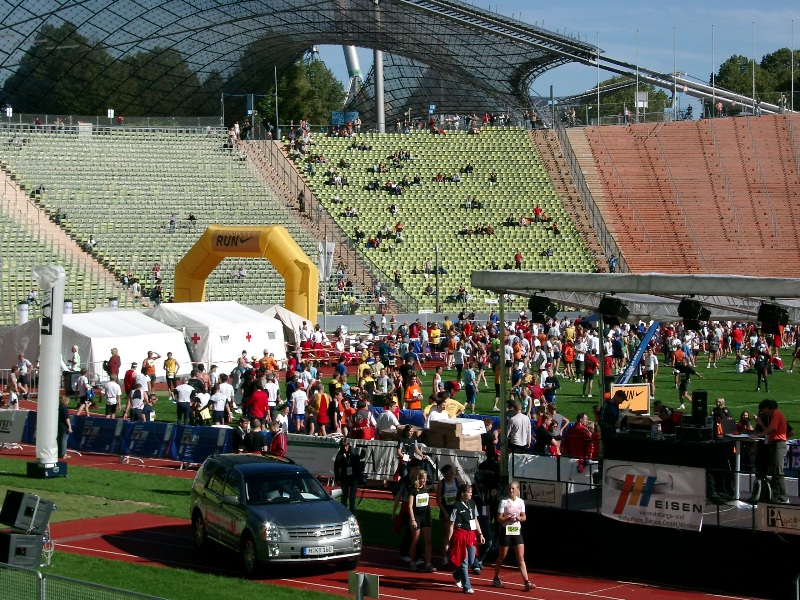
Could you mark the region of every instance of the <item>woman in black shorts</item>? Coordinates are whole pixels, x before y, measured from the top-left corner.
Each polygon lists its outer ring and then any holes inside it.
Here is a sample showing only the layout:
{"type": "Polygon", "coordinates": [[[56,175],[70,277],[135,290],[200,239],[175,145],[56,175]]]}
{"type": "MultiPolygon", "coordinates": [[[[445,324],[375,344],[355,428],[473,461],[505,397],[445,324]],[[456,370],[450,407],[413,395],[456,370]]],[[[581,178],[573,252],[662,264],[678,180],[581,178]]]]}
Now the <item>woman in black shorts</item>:
{"type": "Polygon", "coordinates": [[[412,539],[409,551],[411,571],[418,571],[416,560],[416,551],[419,539],[422,535],[425,545],[425,565],[424,570],[429,573],[437,571],[432,564],[431,531],[431,518],[430,495],[427,485],[427,475],[426,471],[419,471],[410,489],[408,499],[408,510],[410,517],[412,539]]]}
{"type": "Polygon", "coordinates": [[[500,501],[497,518],[499,533],[498,556],[495,562],[493,586],[497,588],[505,587],[499,576],[502,565],[510,547],[513,547],[522,578],[525,592],[535,588],[535,585],[529,580],[524,557],[524,541],[521,533],[522,523],[526,521],[525,503],[519,496],[519,482],[511,481],[508,487],[508,496],[500,501]]]}

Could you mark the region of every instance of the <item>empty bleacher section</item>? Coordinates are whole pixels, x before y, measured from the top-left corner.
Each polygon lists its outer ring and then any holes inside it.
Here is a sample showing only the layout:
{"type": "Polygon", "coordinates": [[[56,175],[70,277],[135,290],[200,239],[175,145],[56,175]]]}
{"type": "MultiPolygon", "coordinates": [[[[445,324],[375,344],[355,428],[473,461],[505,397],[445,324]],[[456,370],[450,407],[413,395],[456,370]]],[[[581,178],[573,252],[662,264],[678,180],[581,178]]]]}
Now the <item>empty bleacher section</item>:
{"type": "MultiPolygon", "coordinates": [[[[238,151],[223,150],[223,139],[212,131],[198,132],[176,130],[107,130],[79,136],[75,130],[59,133],[36,131],[10,133],[0,148],[2,167],[25,191],[42,190],[34,195],[45,219],[60,210],[67,215],[60,223],[78,247],[85,248],[91,234],[98,245],[93,253],[119,280],[130,270],[146,289],[153,287],[152,267],[160,262],[165,300],[171,294],[174,267],[208,224],[257,225],[282,223],[310,256],[316,257],[316,243],[285,205],[285,199],[277,198],[253,171],[238,151]],[[177,215],[173,233],[170,228],[170,215],[177,215]],[[188,219],[190,213],[197,218],[193,226],[188,219]]],[[[225,259],[209,278],[206,292],[209,300],[234,299],[247,304],[266,304],[283,301],[283,280],[266,259],[225,259]],[[243,266],[247,274],[243,283],[232,279],[231,274],[243,266]]],[[[96,298],[86,298],[86,308],[108,304],[104,292],[96,298]]],[[[131,304],[130,294],[120,297],[120,306],[131,304]]]]}
{"type": "Polygon", "coordinates": [[[578,234],[524,128],[484,127],[478,136],[455,130],[441,136],[419,131],[408,134],[363,134],[350,138],[315,137],[308,154],[295,158],[316,195],[346,233],[353,237],[357,226],[366,235],[360,244],[367,257],[386,273],[398,273],[404,289],[419,301],[420,308],[433,308],[436,299],[424,292],[428,285],[435,286],[434,276],[424,277],[425,261],[435,262],[436,245],[440,250],[440,264],[447,273],[440,275],[440,294],[443,302],[463,284],[478,304],[487,299],[485,292],[468,288],[471,270],[488,268],[494,260],[500,267],[511,264],[518,249],[524,256],[523,269],[583,272],[595,271],[595,261],[578,234]],[[517,224],[522,216],[532,219],[537,205],[552,221],[524,226],[504,224],[509,214],[517,224]],[[400,196],[386,190],[386,182],[400,183],[405,175],[411,184],[417,175],[422,183],[403,187],[400,196]],[[377,249],[366,249],[367,240],[388,228],[391,234],[377,249]],[[329,169],[348,180],[347,186],[329,184],[329,169]],[[463,228],[473,231],[477,227],[490,226],[495,232],[489,235],[460,233],[463,228]],[[405,150],[412,158],[393,165],[393,154],[405,150]],[[395,226],[402,222],[402,243],[395,242],[395,226]],[[384,165],[387,172],[373,173],[373,165],[384,165]],[[315,155],[325,158],[323,163],[310,162],[315,155]],[[366,189],[371,182],[378,185],[377,192],[366,189]],[[347,209],[355,209],[357,217],[346,216],[347,209]],[[489,179],[494,171],[498,181],[491,186],[489,179]],[[461,182],[450,181],[454,174],[460,175],[461,182]],[[396,204],[397,214],[390,213],[390,205],[396,204]],[[474,172],[463,172],[470,162],[474,172]],[[553,232],[553,223],[557,223],[560,233],[553,232]],[[465,208],[468,202],[480,208],[465,208]],[[366,150],[351,148],[365,144],[366,150]],[[439,173],[446,181],[435,181],[439,173]],[[544,256],[550,247],[554,255],[544,256]]]}
{"type": "Polygon", "coordinates": [[[798,238],[800,196],[798,160],[794,142],[800,121],[794,119],[794,134],[788,115],[704,120],[693,122],[596,128],[570,131],[570,138],[575,148],[582,134],[588,139],[604,194],[594,195],[623,252],[628,267],[634,272],[698,272],[780,276],[800,267],[800,242],[798,238]]]}

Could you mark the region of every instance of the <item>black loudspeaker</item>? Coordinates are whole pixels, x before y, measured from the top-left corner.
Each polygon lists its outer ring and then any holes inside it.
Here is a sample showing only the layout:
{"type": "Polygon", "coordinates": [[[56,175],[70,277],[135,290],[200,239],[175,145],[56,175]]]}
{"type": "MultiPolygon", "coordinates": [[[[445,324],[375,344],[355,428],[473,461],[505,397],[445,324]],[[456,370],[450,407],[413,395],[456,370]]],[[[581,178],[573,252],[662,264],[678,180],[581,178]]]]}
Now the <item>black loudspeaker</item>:
{"type": "Polygon", "coordinates": [[[761,328],[764,333],[776,335],[780,333],[780,327],[787,325],[789,317],[788,311],[778,305],[772,304],[762,303],[759,308],[757,319],[761,324],[761,328]]]}
{"type": "Polygon", "coordinates": [[[699,320],[684,319],[683,324],[685,330],[695,331],[699,331],[702,329],[702,325],[699,320]]]}
{"type": "Polygon", "coordinates": [[[547,313],[551,306],[551,302],[548,297],[540,296],[533,296],[529,298],[528,305],[529,310],[534,313],[547,313]]]}
{"type": "Polygon", "coordinates": [[[0,561],[14,566],[33,569],[40,567],[43,544],[43,535],[31,535],[2,532],[0,535],[0,561]]]}
{"type": "Polygon", "coordinates": [[[42,499],[35,495],[16,491],[8,490],[0,514],[0,524],[30,533],[43,534],[47,528],[51,514],[55,507],[52,502],[42,499]]]}
{"type": "Polygon", "coordinates": [[[697,320],[703,305],[698,301],[688,299],[684,299],[679,303],[677,311],[679,316],[684,319],[697,320]]]}
{"type": "Polygon", "coordinates": [[[708,415],[708,395],[706,390],[697,390],[692,392],[692,421],[699,426],[705,425],[706,418],[708,415]]]}
{"type": "Polygon", "coordinates": [[[626,319],[630,313],[629,309],[619,299],[611,297],[603,297],[598,307],[598,311],[602,316],[617,317],[621,319],[626,319]]]}

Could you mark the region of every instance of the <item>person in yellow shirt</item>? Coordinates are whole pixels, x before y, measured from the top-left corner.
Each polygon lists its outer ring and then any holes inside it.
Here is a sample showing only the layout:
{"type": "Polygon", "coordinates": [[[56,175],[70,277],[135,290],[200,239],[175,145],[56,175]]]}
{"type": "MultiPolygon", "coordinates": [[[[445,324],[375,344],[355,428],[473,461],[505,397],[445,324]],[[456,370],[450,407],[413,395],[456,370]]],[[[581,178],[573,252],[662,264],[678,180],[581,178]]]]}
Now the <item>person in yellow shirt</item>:
{"type": "Polygon", "coordinates": [[[431,346],[432,346],[434,350],[439,350],[441,341],[441,336],[442,332],[437,325],[434,325],[429,334],[431,346]]]}
{"type": "MultiPolygon", "coordinates": [[[[449,418],[455,418],[463,413],[465,406],[457,401],[449,397],[445,391],[442,395],[445,397],[445,404],[444,411],[449,418]]],[[[424,415],[427,417],[432,408],[436,407],[439,397],[432,394],[429,398],[429,403],[423,410],[424,415]]]]}
{"type": "Polygon", "coordinates": [[[179,367],[178,361],[173,357],[172,352],[168,352],[165,360],[163,366],[165,373],[166,381],[169,393],[172,394],[177,385],[177,374],[179,367]]]}

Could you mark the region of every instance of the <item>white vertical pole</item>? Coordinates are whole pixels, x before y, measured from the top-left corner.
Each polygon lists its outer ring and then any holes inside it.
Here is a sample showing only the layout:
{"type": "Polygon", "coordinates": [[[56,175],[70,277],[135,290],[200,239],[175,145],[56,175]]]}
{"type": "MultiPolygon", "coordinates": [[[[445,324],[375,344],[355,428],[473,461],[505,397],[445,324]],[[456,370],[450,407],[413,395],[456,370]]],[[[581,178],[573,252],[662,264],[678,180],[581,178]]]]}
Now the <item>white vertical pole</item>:
{"type": "Polygon", "coordinates": [[[756,95],[755,72],[755,63],[754,28],[754,22],[751,22],[752,28],[752,97],[753,109],[752,114],[755,115],[756,101],[756,95]]]}
{"type": "Polygon", "coordinates": [[[599,56],[600,52],[599,45],[599,30],[597,33],[597,46],[596,44],[597,52],[597,126],[601,126],[600,115],[600,65],[599,56]]]}
{"type": "Polygon", "coordinates": [[[637,124],[639,121],[639,31],[637,28],[636,33],[636,85],[635,100],[636,110],[635,115],[637,124]]]}
{"type": "Polygon", "coordinates": [[[275,96],[275,114],[276,112],[275,121],[275,135],[274,139],[280,141],[281,139],[278,110],[278,89],[277,70],[277,66],[275,66],[274,69],[275,96]]]}
{"type": "Polygon", "coordinates": [[[47,467],[56,466],[58,459],[57,445],[58,425],[58,413],[60,400],[61,350],[63,335],[63,315],[64,293],[66,274],[61,266],[42,266],[34,268],[34,276],[41,290],[41,303],[38,408],[37,432],[36,441],[36,455],[38,463],[47,467]]]}
{"type": "Polygon", "coordinates": [[[677,76],[676,57],[676,29],[677,28],[673,27],[673,107],[673,120],[677,120],[677,85],[676,80],[677,76]]]}
{"type": "Polygon", "coordinates": [[[712,23],[711,30],[711,38],[712,45],[711,58],[712,88],[712,96],[711,115],[712,119],[715,115],[716,106],[715,89],[715,70],[714,47],[714,26],[712,23]]]}

